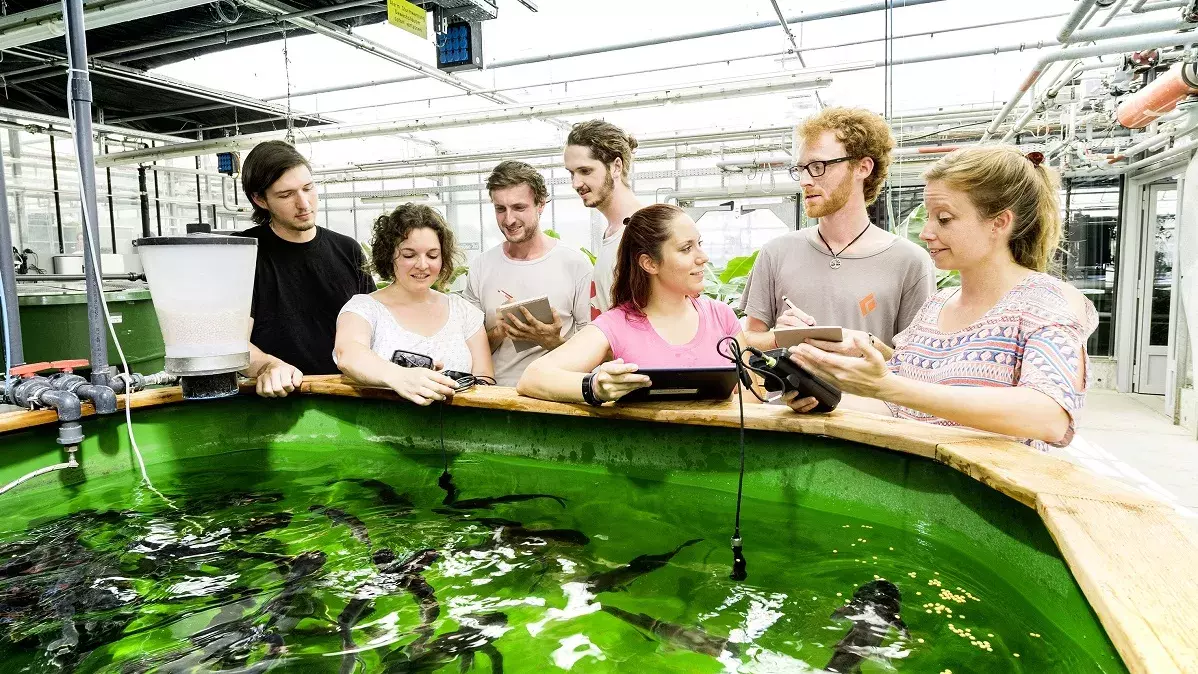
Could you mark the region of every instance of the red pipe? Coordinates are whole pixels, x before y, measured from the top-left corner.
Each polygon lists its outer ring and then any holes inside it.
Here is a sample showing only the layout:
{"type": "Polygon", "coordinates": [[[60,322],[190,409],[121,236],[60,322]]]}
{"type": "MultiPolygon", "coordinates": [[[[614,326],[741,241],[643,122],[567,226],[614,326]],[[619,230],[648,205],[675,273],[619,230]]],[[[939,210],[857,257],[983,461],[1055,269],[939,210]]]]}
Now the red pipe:
{"type": "Polygon", "coordinates": [[[1198,94],[1198,64],[1190,63],[1179,63],[1140,90],[1126,97],[1117,107],[1117,118],[1120,124],[1127,128],[1135,129],[1142,128],[1161,116],[1175,109],[1178,103],[1191,94],[1198,94]]]}

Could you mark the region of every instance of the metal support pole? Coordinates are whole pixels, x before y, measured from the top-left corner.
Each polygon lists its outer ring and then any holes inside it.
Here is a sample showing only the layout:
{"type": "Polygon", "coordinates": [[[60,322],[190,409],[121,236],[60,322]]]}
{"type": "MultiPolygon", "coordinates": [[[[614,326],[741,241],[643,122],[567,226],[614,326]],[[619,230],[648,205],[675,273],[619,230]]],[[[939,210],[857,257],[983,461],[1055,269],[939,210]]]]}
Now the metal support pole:
{"type": "Polygon", "coordinates": [[[69,103],[73,116],[76,159],[81,179],[81,197],[83,210],[84,262],[88,307],[91,379],[93,385],[109,385],[109,370],[106,327],[102,303],[104,299],[100,283],[98,215],[92,121],[92,94],[89,76],[82,0],[63,0],[68,50],[69,103]],[[96,251],[94,256],[85,251],[96,251]]]}
{"type": "Polygon", "coordinates": [[[8,333],[3,336],[9,347],[9,352],[13,362],[7,364],[10,368],[24,363],[23,347],[14,272],[11,255],[12,247],[12,237],[7,206],[7,193],[4,175],[3,152],[0,148],[0,249],[7,260],[0,267],[0,279],[2,283],[7,313],[8,333]]]}
{"type": "Polygon", "coordinates": [[[55,136],[50,133],[50,153],[52,173],[53,197],[55,209],[55,221],[57,230],[58,242],[58,249],[60,254],[65,254],[65,246],[59,187],[56,146],[55,145],[55,136]]]}
{"type": "Polygon", "coordinates": [[[148,237],[152,236],[149,212],[149,200],[147,180],[147,170],[145,166],[138,166],[138,182],[141,224],[143,237],[148,237]]]}

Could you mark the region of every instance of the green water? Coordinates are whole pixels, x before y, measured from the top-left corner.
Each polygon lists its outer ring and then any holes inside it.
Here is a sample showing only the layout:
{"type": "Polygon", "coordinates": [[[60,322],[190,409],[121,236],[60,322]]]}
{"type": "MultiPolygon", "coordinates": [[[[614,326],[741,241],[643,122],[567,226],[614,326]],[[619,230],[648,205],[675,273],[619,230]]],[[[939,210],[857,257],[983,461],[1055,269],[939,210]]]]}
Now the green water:
{"type": "MultiPolygon", "coordinates": [[[[460,503],[493,496],[543,493],[564,499],[539,498],[481,508],[445,508],[440,454],[407,453],[360,470],[244,451],[213,458],[182,460],[156,484],[177,509],[144,490],[132,494],[128,474],[89,480],[78,500],[92,509],[13,530],[13,510],[0,517],[0,656],[4,672],[430,672],[434,671],[813,672],[827,665],[853,622],[831,616],[862,585],[883,577],[898,585],[909,639],[893,628],[860,666],[862,672],[1125,672],[1107,644],[1080,643],[997,574],[916,528],[908,530],[746,497],[742,522],[749,579],[740,583],[729,580],[732,497],[728,491],[631,478],[596,467],[476,454],[455,456],[451,469],[460,503]],[[622,568],[640,555],[668,553],[694,538],[664,565],[603,592],[587,579],[622,568]],[[401,560],[423,549],[436,549],[436,559],[415,577],[381,573],[372,558],[385,548],[401,560]],[[688,629],[690,649],[616,616],[620,611],[688,629]],[[392,486],[410,505],[384,503],[378,490],[345,479],[375,479],[392,486]],[[339,618],[354,597],[370,599],[359,620],[339,628],[339,618]],[[353,517],[341,525],[313,506],[331,506],[353,517]],[[543,540],[534,531],[559,530],[543,540]]],[[[39,511],[35,494],[15,502],[23,513],[39,511]]]]}

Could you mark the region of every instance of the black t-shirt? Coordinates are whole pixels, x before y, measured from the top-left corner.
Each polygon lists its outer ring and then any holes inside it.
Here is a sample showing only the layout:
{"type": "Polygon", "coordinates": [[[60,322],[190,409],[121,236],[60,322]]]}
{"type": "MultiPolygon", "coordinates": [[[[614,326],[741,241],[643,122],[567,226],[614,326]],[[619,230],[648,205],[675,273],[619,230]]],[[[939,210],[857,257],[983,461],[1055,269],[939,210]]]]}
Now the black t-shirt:
{"type": "Polygon", "coordinates": [[[338,372],[332,357],[338,312],[353,295],[373,292],[377,287],[365,268],[365,256],[360,245],[350,237],[317,226],[314,240],[304,243],[292,243],[279,238],[268,225],[260,225],[238,233],[258,240],[256,272],[251,312],[254,319],[251,342],[261,350],[293,365],[305,374],[334,374],[338,372]]]}

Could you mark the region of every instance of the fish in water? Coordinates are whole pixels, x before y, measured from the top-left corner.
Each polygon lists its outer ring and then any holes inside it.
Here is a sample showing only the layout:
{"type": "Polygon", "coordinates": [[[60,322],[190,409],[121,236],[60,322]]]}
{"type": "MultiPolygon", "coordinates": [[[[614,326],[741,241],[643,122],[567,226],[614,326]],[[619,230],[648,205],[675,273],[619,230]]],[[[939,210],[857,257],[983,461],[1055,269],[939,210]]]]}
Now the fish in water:
{"type": "Polygon", "coordinates": [[[589,538],[581,532],[573,529],[528,529],[519,522],[495,518],[479,518],[477,522],[484,525],[495,527],[495,535],[497,540],[512,542],[534,541],[538,539],[542,541],[560,543],[570,545],[583,546],[589,544],[589,538]]]}
{"type": "Polygon", "coordinates": [[[409,647],[396,649],[383,658],[384,674],[424,674],[438,671],[456,658],[460,658],[460,671],[469,671],[473,666],[475,654],[481,652],[488,656],[492,674],[503,674],[503,656],[492,643],[508,630],[506,614],[495,612],[479,615],[464,616],[460,621],[463,626],[456,631],[441,635],[417,651],[409,647]]]}
{"type": "Polygon", "coordinates": [[[449,507],[456,510],[492,509],[496,505],[500,504],[521,502],[539,499],[550,499],[558,502],[561,507],[566,508],[565,498],[548,494],[513,494],[499,496],[460,500],[450,503],[449,507]]]}
{"type": "Polygon", "coordinates": [[[585,582],[589,589],[595,594],[623,589],[632,582],[641,576],[666,566],[673,557],[679,553],[682,549],[702,541],[704,539],[693,539],[683,543],[670,552],[652,555],[641,555],[633,559],[627,565],[607,571],[594,574],[587,578],[585,582]]]}
{"type": "Polygon", "coordinates": [[[900,618],[901,606],[901,593],[893,583],[881,578],[865,584],[857,589],[849,603],[835,610],[831,617],[839,619],[850,619],[854,624],[842,640],[836,644],[835,653],[824,669],[841,674],[860,673],[860,663],[877,649],[892,627],[900,631],[904,638],[909,638],[908,628],[900,618]]]}
{"type": "Polygon", "coordinates": [[[672,646],[718,658],[727,651],[735,656],[739,654],[738,645],[729,642],[727,638],[715,637],[698,628],[690,628],[654,619],[645,614],[633,614],[613,606],[603,605],[601,610],[643,630],[672,646]]]}
{"type": "MultiPolygon", "coordinates": [[[[435,549],[421,550],[403,559],[398,558],[391,549],[383,548],[374,553],[372,560],[378,571],[378,576],[359,587],[358,596],[348,602],[345,608],[338,617],[338,626],[342,639],[342,648],[347,651],[356,648],[352,635],[352,630],[359,620],[371,610],[374,597],[393,594],[402,591],[410,592],[415,598],[420,609],[420,625],[414,630],[419,636],[408,648],[415,653],[432,637],[434,623],[440,614],[440,607],[433,588],[420,574],[429,568],[440,555],[435,549]]],[[[354,670],[355,655],[347,652],[343,657],[341,672],[348,674],[354,670]]]]}
{"type": "Polygon", "coordinates": [[[413,510],[414,504],[410,495],[398,493],[396,489],[390,485],[377,479],[371,479],[346,478],[333,481],[329,483],[346,482],[357,484],[376,493],[380,502],[386,505],[409,511],[413,510]]]}
{"type": "MultiPolygon", "coordinates": [[[[320,615],[323,610],[306,591],[324,566],[328,556],[319,551],[309,551],[290,559],[281,591],[256,611],[237,619],[231,619],[237,605],[231,605],[213,620],[208,627],[192,635],[191,641],[195,648],[168,654],[153,661],[143,661],[123,668],[126,673],[154,671],[162,673],[229,671],[251,672],[264,671],[285,651],[284,637],[303,619],[320,615]],[[236,669],[260,644],[266,644],[267,651],[263,659],[246,669],[236,669]],[[219,665],[211,669],[207,665],[219,665]]],[[[249,606],[248,601],[239,606],[249,606]]]]}
{"type": "Polygon", "coordinates": [[[369,547],[370,544],[370,537],[366,526],[359,518],[342,510],[325,506],[317,505],[313,505],[309,507],[309,511],[323,514],[336,524],[347,526],[350,530],[353,537],[369,547]]]}
{"type": "MultiPolygon", "coordinates": [[[[460,500],[457,497],[460,491],[454,482],[451,474],[446,471],[442,473],[438,481],[438,486],[447,492],[442,504],[454,510],[465,510],[492,509],[496,504],[513,503],[539,499],[550,499],[558,502],[561,507],[566,508],[565,498],[548,494],[516,494],[460,500]]],[[[444,514],[449,511],[439,509],[435,511],[444,514]]]]}

